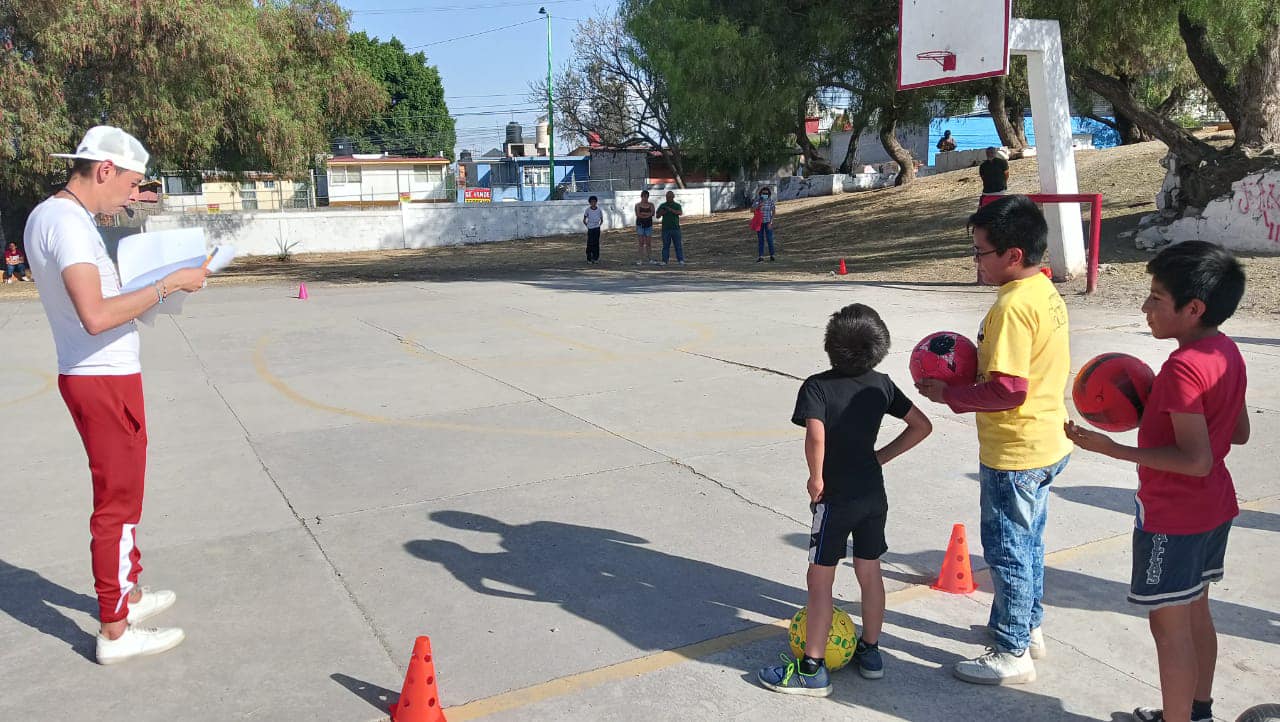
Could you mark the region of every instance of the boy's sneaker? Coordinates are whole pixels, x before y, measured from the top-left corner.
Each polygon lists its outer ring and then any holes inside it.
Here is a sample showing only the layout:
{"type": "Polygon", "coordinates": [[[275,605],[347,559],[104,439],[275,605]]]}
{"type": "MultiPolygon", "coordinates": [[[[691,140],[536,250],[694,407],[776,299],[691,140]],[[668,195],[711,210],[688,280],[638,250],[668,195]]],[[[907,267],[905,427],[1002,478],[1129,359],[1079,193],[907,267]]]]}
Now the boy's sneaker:
{"type": "MultiPolygon", "coordinates": [[[[1030,637],[1028,649],[1031,659],[1037,661],[1043,659],[1047,656],[1047,650],[1042,630],[1039,626],[1030,631],[1030,637]]],[[[987,627],[987,632],[989,637],[993,637],[994,633],[990,627],[987,627]]]]}
{"type": "Polygon", "coordinates": [[[829,673],[824,664],[811,675],[804,674],[800,669],[800,661],[783,654],[784,665],[761,668],[758,674],[758,679],[763,686],[779,693],[823,697],[829,696],[832,690],[829,673]]]}
{"type": "Polygon", "coordinates": [[[877,644],[868,644],[859,638],[852,660],[853,664],[857,667],[859,674],[866,679],[879,679],[884,676],[883,661],[877,644]]]}
{"type": "Polygon", "coordinates": [[[137,624],[171,607],[176,602],[176,595],[173,591],[165,590],[153,590],[148,587],[142,587],[142,593],[138,602],[130,602],[127,619],[129,624],[137,624]]]}
{"type": "Polygon", "coordinates": [[[1040,626],[1031,630],[1028,652],[1032,660],[1039,660],[1044,659],[1047,655],[1047,649],[1045,645],[1044,636],[1040,626]]]}
{"type": "MultiPolygon", "coordinates": [[[[1139,707],[1134,710],[1133,714],[1133,718],[1139,722],[1165,722],[1161,708],[1139,707]]],[[[1191,722],[1213,722],[1213,715],[1201,716],[1197,716],[1193,710],[1191,722]]]]}
{"type": "Polygon", "coordinates": [[[1005,685],[1027,683],[1036,680],[1035,668],[1028,651],[1024,650],[1020,655],[994,647],[989,647],[986,653],[972,660],[962,660],[953,667],[954,676],[964,681],[976,684],[1005,685]]]}
{"type": "Polygon", "coordinates": [[[103,665],[115,664],[137,657],[159,654],[177,646],[186,638],[181,628],[148,628],[129,626],[119,638],[110,640],[100,634],[97,636],[96,653],[97,661],[103,665]]]}

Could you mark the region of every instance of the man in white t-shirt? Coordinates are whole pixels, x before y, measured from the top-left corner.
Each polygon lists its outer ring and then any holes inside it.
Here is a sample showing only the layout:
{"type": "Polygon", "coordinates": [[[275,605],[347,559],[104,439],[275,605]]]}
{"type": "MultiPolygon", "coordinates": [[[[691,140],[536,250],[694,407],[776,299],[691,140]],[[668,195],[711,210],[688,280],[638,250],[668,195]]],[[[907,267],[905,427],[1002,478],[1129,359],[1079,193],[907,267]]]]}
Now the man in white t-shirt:
{"type": "Polygon", "coordinates": [[[584,212],[583,221],[587,231],[586,255],[588,263],[598,263],[600,255],[600,238],[603,221],[603,211],[597,206],[598,200],[597,196],[593,195],[588,198],[589,206],[584,212]]]}
{"type": "Polygon", "coordinates": [[[141,628],[135,624],[171,606],[176,597],[171,591],[155,591],[137,586],[140,554],[135,542],[143,498],[147,439],[136,318],[177,290],[196,292],[204,286],[207,270],[199,268],[182,269],[143,289],[122,294],[118,272],[109,257],[94,219],[97,214],[115,214],[134,202],[150,156],[141,143],[120,128],[100,125],[89,130],[75,152],[54,156],[74,159],[66,187],[38,205],[28,217],[24,235],[27,256],[55,341],[59,370],[59,389],[84,444],[92,476],[94,509],[90,519],[92,563],[101,624],[95,653],[100,664],[109,664],[174,648],[185,638],[181,628],[141,628]]]}

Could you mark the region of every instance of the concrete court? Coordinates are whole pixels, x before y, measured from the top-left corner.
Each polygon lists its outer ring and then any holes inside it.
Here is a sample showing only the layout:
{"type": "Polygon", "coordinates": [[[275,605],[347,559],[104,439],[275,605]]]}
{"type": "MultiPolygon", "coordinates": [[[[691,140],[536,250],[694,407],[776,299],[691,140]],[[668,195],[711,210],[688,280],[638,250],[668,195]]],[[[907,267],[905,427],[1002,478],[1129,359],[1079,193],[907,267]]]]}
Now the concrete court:
{"type": "MultiPolygon", "coordinates": [[[[896,340],[884,369],[910,392],[905,351],[928,332],[949,327],[972,335],[993,293],[968,287],[695,281],[675,272],[491,282],[319,285],[303,303],[281,286],[214,287],[187,302],[186,314],[142,331],[151,449],[147,505],[139,536],[147,583],[177,589],[180,603],[154,622],[185,626],[189,639],[175,652],[106,669],[92,663],[94,601],[86,546],[91,491],[83,451],[54,385],[53,346],[38,301],[0,303],[0,404],[6,459],[0,491],[0,720],[379,720],[400,688],[415,635],[430,634],[449,720],[939,720],[980,715],[991,720],[1107,720],[1159,699],[1153,648],[1144,618],[1126,604],[1134,469],[1079,451],[1054,492],[1048,532],[1047,633],[1051,650],[1034,684],[1006,689],[970,687],[949,676],[952,661],[980,652],[991,584],[967,598],[929,591],[953,523],[966,523],[975,565],[981,567],[973,421],[923,401],[935,435],[886,470],[891,497],[886,680],[871,683],[843,671],[829,700],[783,697],[755,686],[753,672],[786,648],[780,621],[803,603],[807,526],[802,431],[788,423],[799,378],[824,368],[821,333],[829,312],[857,299],[882,311],[896,340]]],[[[1213,589],[1221,646],[1216,710],[1223,720],[1280,695],[1280,569],[1272,559],[1280,526],[1280,486],[1272,465],[1280,450],[1280,323],[1256,317],[1228,323],[1250,364],[1253,441],[1229,458],[1246,509],[1232,534],[1226,581],[1213,589]]],[[[1071,299],[1073,366],[1107,350],[1128,351],[1158,365],[1172,345],[1151,339],[1139,314],[1071,299]]],[[[857,614],[856,584],[847,565],[837,577],[845,608],[857,614]]]]}

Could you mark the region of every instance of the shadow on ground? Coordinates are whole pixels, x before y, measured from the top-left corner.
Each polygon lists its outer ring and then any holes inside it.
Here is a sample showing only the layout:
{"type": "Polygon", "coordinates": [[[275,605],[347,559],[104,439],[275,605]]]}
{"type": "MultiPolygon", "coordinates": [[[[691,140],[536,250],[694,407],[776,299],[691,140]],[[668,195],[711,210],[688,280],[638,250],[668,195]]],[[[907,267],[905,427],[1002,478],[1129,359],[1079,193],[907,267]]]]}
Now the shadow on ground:
{"type": "Polygon", "coordinates": [[[95,635],[85,631],[61,610],[66,610],[83,613],[96,620],[98,607],[96,598],[75,592],[46,579],[38,573],[0,560],[0,611],[37,631],[65,642],[78,654],[91,661],[95,660],[95,635]]]}

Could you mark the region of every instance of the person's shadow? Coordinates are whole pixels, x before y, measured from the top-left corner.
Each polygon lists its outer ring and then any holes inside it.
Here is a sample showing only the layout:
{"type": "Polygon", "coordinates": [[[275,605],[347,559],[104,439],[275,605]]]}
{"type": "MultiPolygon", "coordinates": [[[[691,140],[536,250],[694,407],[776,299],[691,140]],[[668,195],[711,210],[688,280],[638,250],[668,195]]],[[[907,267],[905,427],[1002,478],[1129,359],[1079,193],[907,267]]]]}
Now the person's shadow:
{"type": "Polygon", "coordinates": [[[36,572],[12,565],[0,559],[0,609],[18,621],[42,633],[66,642],[74,651],[90,660],[94,660],[95,636],[85,631],[58,608],[82,612],[96,619],[98,605],[94,597],[78,593],[50,581],[36,572]]]}
{"type": "Polygon", "coordinates": [[[806,600],[806,591],[746,573],[645,548],[648,540],[622,532],[550,521],[510,525],[487,516],[459,511],[437,511],[430,515],[431,520],[454,528],[499,535],[502,552],[478,553],[452,541],[426,538],[405,543],[406,550],[418,558],[440,564],[473,591],[488,595],[557,605],[577,616],[602,626],[642,650],[668,650],[753,626],[758,623],[743,618],[739,610],[774,619],[790,617],[806,600]]]}
{"type": "MultiPolygon", "coordinates": [[[[1075,486],[1057,486],[1051,487],[1054,493],[1064,499],[1077,503],[1117,512],[1132,516],[1136,511],[1135,493],[1133,489],[1100,485],[1079,485],[1075,486]]],[[[1280,514],[1270,512],[1242,509],[1232,523],[1233,528],[1250,528],[1262,531],[1280,532],[1280,514]]]]}
{"type": "MultiPolygon", "coordinates": [[[[498,536],[499,552],[474,552],[453,541],[423,538],[405,543],[405,549],[418,558],[441,565],[472,590],[485,595],[556,605],[623,638],[639,649],[680,651],[689,644],[759,624],[742,618],[747,611],[772,619],[789,618],[805,601],[805,591],[753,575],[650,549],[645,539],[619,531],[548,521],[514,525],[483,515],[458,511],[436,511],[429,519],[453,528],[498,536]]],[[[975,688],[951,678],[946,670],[961,657],[927,643],[894,637],[887,650],[896,674],[912,678],[912,688],[936,690],[927,694],[903,695],[901,686],[865,684],[852,672],[843,672],[831,701],[848,707],[880,710],[920,722],[948,717],[941,700],[969,696],[975,688]]],[[[1088,718],[1067,712],[1059,699],[1022,690],[984,690],[980,693],[1009,714],[1008,719],[1030,718],[1085,722],[1088,718]]],[[[744,683],[758,687],[755,675],[760,667],[774,663],[787,644],[780,629],[777,636],[752,642],[737,653],[716,655],[716,662],[740,669],[744,683]]],[[[887,624],[941,638],[980,639],[976,631],[889,609],[887,624]]],[[[375,694],[359,693],[377,707],[390,697],[388,689],[375,694]]],[[[840,602],[841,606],[857,614],[859,605],[840,602]]],[[[349,680],[337,680],[355,691],[349,680]]]]}

